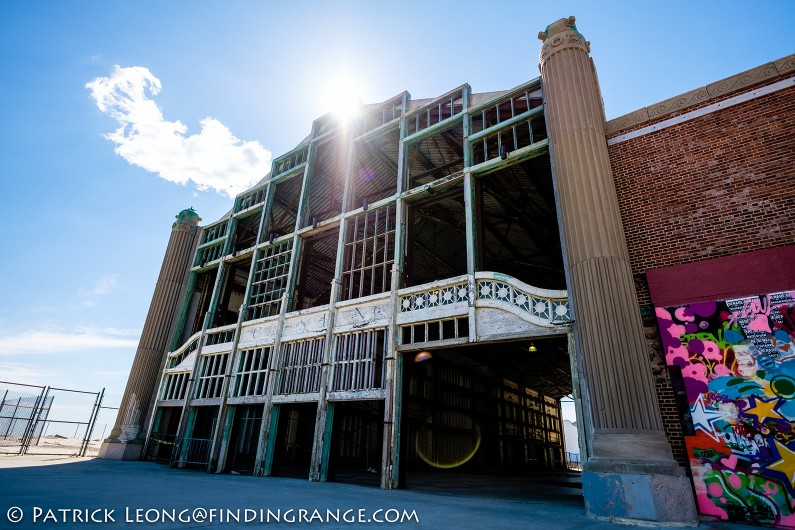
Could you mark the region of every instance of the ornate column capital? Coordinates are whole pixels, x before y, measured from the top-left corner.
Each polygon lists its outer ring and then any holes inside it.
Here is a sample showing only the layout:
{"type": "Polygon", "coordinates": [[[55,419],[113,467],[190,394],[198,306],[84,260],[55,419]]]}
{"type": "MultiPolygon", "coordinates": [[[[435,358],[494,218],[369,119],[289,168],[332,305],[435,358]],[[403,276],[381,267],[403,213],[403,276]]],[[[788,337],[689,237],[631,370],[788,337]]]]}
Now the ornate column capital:
{"type": "Polygon", "coordinates": [[[194,209],[190,207],[179,212],[175,217],[176,221],[172,224],[172,230],[194,231],[195,229],[202,220],[194,209]]]}
{"type": "Polygon", "coordinates": [[[565,49],[574,48],[578,48],[588,53],[590,52],[590,44],[578,31],[575,24],[575,17],[571,16],[565,19],[562,18],[548,26],[545,31],[539,32],[538,37],[544,43],[541,49],[540,58],[542,64],[552,55],[565,49]]]}

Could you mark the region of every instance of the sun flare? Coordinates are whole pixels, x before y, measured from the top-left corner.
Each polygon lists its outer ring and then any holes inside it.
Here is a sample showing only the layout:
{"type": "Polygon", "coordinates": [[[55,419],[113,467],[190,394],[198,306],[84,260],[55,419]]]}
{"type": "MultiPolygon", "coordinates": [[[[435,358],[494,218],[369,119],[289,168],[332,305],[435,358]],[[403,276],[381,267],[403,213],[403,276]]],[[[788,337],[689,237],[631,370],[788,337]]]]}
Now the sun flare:
{"type": "Polygon", "coordinates": [[[327,84],[325,92],[326,96],[325,107],[336,114],[339,118],[345,121],[349,121],[355,118],[361,112],[362,102],[360,96],[360,89],[356,82],[347,77],[338,77],[327,84]]]}

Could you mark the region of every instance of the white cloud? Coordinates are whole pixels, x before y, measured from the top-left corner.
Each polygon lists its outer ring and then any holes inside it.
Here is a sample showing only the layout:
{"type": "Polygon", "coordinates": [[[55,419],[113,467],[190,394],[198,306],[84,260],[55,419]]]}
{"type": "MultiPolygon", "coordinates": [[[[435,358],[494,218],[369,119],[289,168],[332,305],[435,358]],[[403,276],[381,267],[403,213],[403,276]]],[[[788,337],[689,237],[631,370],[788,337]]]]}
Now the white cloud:
{"type": "Polygon", "coordinates": [[[119,278],[118,274],[113,273],[111,274],[104,274],[97,279],[94,285],[91,289],[82,288],[77,291],[82,300],[82,304],[86,306],[93,306],[97,297],[110,294],[115,291],[118,284],[119,278]]]}
{"type": "Polygon", "coordinates": [[[234,196],[261,179],[270,170],[271,152],[256,141],[243,141],[234,136],[227,127],[209,116],[200,121],[201,129],[198,134],[187,135],[187,127],[179,121],[166,121],[159,107],[150,96],[156,96],[162,88],[160,80],[144,67],[121,67],[117,65],[108,77],[98,77],[86,85],[100,110],[119,122],[119,129],[105,136],[116,144],[115,152],[129,162],[172,182],[182,184],[192,181],[202,191],[211,189],[234,196]]]}
{"type": "Polygon", "coordinates": [[[92,290],[80,290],[85,294],[94,296],[110,294],[114,291],[118,284],[119,275],[114,273],[112,274],[104,274],[97,279],[92,290]]]}
{"type": "Polygon", "coordinates": [[[103,327],[93,327],[77,326],[76,331],[83,333],[89,333],[113,336],[140,337],[140,330],[129,328],[118,328],[105,326],[103,327]]]}
{"type": "Polygon", "coordinates": [[[104,349],[136,349],[138,342],[138,332],[133,330],[121,330],[113,328],[78,328],[73,331],[65,331],[59,328],[47,327],[25,330],[13,333],[0,333],[0,356],[5,356],[29,354],[54,354],[67,352],[104,349]]]}
{"type": "Polygon", "coordinates": [[[95,284],[94,288],[90,293],[96,295],[110,294],[115,288],[118,282],[118,274],[105,274],[99,278],[95,284]]]}
{"type": "Polygon", "coordinates": [[[50,384],[56,375],[54,372],[43,370],[38,366],[34,366],[29,364],[13,362],[0,362],[0,371],[3,375],[3,379],[7,381],[24,384],[42,385],[50,384]]]}

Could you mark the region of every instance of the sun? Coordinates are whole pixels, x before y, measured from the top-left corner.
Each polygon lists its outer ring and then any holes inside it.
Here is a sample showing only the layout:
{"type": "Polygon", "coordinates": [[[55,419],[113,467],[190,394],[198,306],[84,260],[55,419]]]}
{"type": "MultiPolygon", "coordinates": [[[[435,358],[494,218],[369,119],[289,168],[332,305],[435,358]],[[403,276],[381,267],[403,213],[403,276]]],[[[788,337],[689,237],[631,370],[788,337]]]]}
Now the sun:
{"type": "Polygon", "coordinates": [[[325,90],[325,107],[335,114],[343,121],[348,122],[357,117],[361,111],[362,104],[359,85],[351,78],[346,76],[340,76],[327,83],[325,90]]]}

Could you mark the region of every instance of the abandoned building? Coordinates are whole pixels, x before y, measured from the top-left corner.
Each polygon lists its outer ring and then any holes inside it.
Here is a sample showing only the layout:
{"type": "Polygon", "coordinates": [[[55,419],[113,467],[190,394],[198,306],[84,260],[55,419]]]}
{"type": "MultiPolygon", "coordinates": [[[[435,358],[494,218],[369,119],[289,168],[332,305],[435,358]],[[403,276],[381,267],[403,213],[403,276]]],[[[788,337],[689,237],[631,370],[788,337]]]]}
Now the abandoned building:
{"type": "Polygon", "coordinates": [[[541,76],[510,90],[480,94],[463,85],[433,99],[412,99],[406,91],[380,104],[363,105],[357,118],[346,122],[332,113],[316,119],[306,140],[274,161],[269,176],[236,198],[229,214],[200,228],[196,211],[182,210],[173,229],[117,421],[101,452],[104,458],[165,460],[179,467],[324,480],[370,480],[388,489],[410,485],[413,474],[462,471],[495,475],[549,472],[565,467],[560,398],[573,394],[577,406],[586,511],[596,518],[694,524],[700,516],[795,527],[795,271],[795,175],[793,171],[795,56],[790,56],[606,122],[590,48],[570,17],[553,23],[541,35],[541,76]]]}

